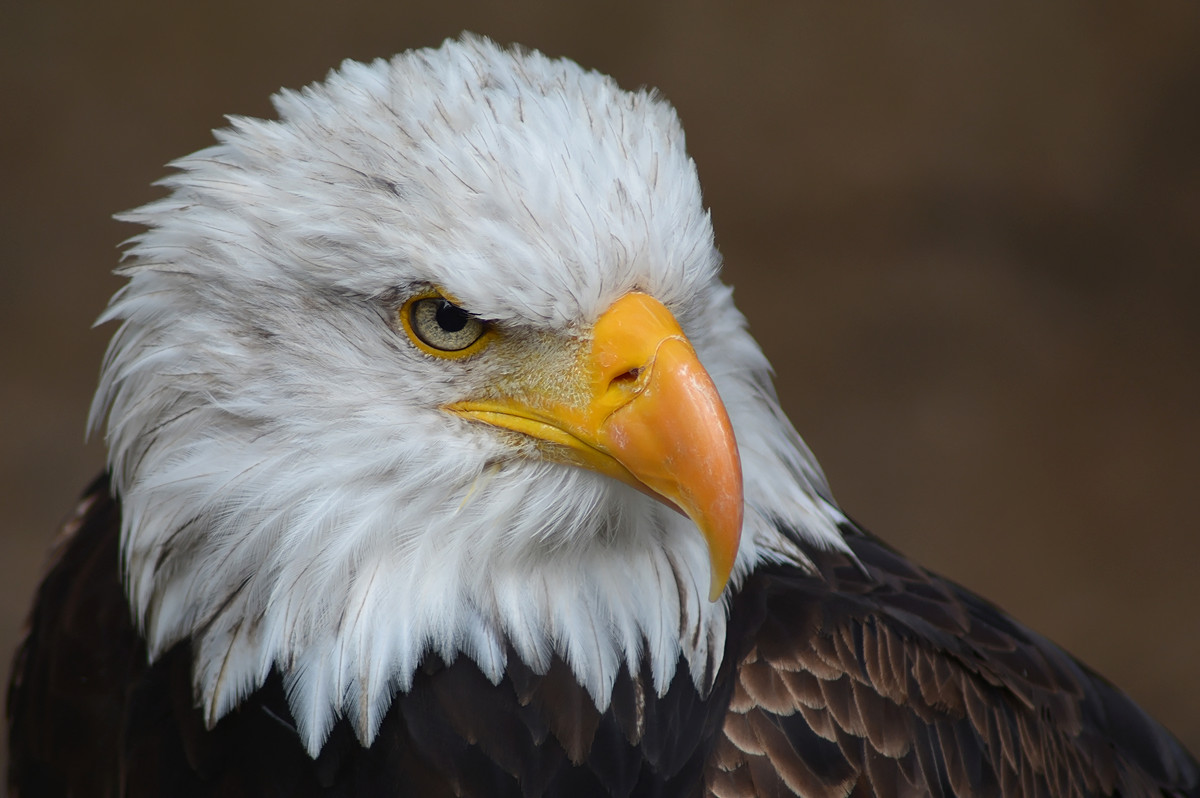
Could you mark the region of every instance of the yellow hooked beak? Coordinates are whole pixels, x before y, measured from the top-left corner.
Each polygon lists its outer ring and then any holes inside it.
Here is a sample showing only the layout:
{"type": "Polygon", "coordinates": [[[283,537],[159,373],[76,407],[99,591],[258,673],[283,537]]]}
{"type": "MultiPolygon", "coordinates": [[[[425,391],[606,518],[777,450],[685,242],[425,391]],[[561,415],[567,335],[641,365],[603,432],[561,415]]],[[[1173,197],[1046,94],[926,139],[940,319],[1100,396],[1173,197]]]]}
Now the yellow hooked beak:
{"type": "Polygon", "coordinates": [[[579,366],[567,376],[567,385],[548,392],[545,388],[512,389],[488,399],[457,402],[445,408],[458,415],[524,434],[550,445],[541,447],[546,457],[603,473],[638,488],[684,513],[695,523],[707,542],[711,567],[710,599],[716,601],[728,582],[738,550],[743,516],[743,487],[739,456],[729,417],[713,383],[672,314],[663,305],[646,294],[634,292],[622,297],[599,318],[592,331],[591,345],[582,352],[579,366]]]}

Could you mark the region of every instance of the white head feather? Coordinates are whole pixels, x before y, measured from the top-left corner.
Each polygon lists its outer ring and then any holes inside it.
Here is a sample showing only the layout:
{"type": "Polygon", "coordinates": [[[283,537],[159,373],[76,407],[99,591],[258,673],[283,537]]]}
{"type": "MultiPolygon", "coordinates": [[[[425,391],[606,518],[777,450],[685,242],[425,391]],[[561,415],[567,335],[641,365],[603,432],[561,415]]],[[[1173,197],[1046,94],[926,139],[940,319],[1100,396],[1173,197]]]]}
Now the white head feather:
{"type": "Polygon", "coordinates": [[[654,296],[676,315],[720,391],[736,432],[745,476],[746,520],[733,585],[764,560],[805,560],[782,526],[819,547],[841,547],[837,511],[816,465],[778,407],[766,362],[718,276],[719,255],[674,109],[649,92],[622,92],[611,79],[573,64],[468,38],[366,65],[347,61],[323,83],[274,97],[280,121],[233,119],[214,146],[174,163],[168,196],[121,217],[149,228],[134,239],[121,272],[129,278],[101,320],[124,320],[110,347],[91,416],[94,427],[106,417],[110,464],[123,507],[122,547],[129,598],[155,658],[183,639],[192,639],[196,696],[213,724],[278,668],[305,744],[315,755],[338,716],[350,717],[362,743],[370,744],[396,690],[406,690],[423,655],[468,656],[494,681],[504,676],[507,646],[538,672],[559,654],[604,709],[618,671],[648,659],[658,689],[665,690],[682,656],[701,689],[722,657],[727,605],[707,602],[709,568],[703,540],[687,519],[621,483],[515,451],[510,439],[439,409],[502,375],[485,357],[440,362],[417,351],[392,325],[398,302],[418,289],[439,285],[474,313],[518,334],[580,336],[612,302],[635,287],[654,296]]]}

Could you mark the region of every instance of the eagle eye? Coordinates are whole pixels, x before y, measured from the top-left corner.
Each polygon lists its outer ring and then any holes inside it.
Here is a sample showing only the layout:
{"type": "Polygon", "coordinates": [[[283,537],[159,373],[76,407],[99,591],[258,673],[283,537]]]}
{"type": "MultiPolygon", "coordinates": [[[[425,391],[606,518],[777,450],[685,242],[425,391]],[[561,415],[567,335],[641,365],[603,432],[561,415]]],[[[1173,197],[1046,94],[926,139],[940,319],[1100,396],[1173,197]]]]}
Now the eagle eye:
{"type": "Polygon", "coordinates": [[[439,294],[414,297],[405,302],[400,311],[400,319],[407,334],[422,351],[436,356],[454,358],[467,356],[482,348],[488,338],[489,325],[439,294]]]}

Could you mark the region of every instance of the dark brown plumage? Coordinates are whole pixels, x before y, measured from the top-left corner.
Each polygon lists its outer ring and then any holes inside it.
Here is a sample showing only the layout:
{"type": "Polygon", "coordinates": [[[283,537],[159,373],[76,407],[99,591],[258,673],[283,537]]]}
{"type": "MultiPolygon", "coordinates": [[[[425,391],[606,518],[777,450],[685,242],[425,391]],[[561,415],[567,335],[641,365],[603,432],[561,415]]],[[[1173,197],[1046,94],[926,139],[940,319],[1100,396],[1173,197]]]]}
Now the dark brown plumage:
{"type": "Polygon", "coordinates": [[[189,649],[185,642],[151,666],[132,624],[118,576],[119,507],[103,478],[94,485],[65,529],[16,658],[8,700],[11,757],[8,778],[13,796],[450,796],[922,796],[1179,796],[1200,794],[1197,765],[1175,740],[1115,688],[978,597],[915,566],[861,530],[843,530],[860,564],[843,555],[813,553],[820,575],[782,567],[755,572],[734,600],[725,660],[709,695],[698,695],[682,667],[661,699],[645,673],[619,678],[610,710],[601,714],[561,660],[537,677],[515,659],[503,682],[493,686],[469,659],[427,661],[410,692],[398,695],[373,746],[365,750],[342,720],[315,761],[302,750],[277,676],[208,732],[192,698],[189,649]]]}
{"type": "Polygon", "coordinates": [[[760,572],[742,597],[755,596],[757,623],[737,671],[737,683],[708,778],[716,795],[904,796],[909,795],[1001,796],[1190,795],[1198,791],[1196,764],[1177,742],[1119,691],[1054,646],[965,589],[926,572],[858,529],[845,529],[846,537],[862,566],[839,554],[820,557],[820,580],[788,570],[760,572]]]}

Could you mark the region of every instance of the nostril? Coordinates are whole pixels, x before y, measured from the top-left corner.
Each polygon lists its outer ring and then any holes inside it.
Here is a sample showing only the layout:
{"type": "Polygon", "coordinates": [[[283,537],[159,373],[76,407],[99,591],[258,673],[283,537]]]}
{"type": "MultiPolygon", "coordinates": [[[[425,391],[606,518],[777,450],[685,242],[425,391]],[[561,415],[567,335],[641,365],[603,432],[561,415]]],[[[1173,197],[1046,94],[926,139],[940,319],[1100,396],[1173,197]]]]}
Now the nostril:
{"type": "Polygon", "coordinates": [[[630,385],[636,382],[643,369],[640,367],[636,367],[618,375],[612,379],[610,385],[615,386],[630,385]]]}

